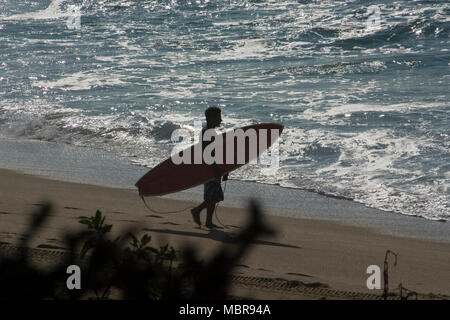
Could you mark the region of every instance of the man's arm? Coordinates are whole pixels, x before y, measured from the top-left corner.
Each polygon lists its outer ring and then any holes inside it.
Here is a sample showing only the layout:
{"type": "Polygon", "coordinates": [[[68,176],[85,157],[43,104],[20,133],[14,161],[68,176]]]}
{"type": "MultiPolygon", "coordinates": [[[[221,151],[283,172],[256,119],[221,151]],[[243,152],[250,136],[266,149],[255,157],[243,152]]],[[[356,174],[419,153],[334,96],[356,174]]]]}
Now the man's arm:
{"type": "Polygon", "coordinates": [[[221,173],[219,168],[218,166],[215,162],[210,165],[213,167],[215,177],[218,179],[222,178],[221,177],[221,173]]]}
{"type": "MultiPolygon", "coordinates": [[[[214,168],[213,169],[215,178],[220,179],[222,176],[222,175],[218,166],[215,161],[210,165],[214,168]]],[[[207,141],[203,140],[203,137],[204,131],[203,129],[201,134],[202,146],[202,152],[203,152],[206,146],[214,140],[210,141],[207,141]]],[[[223,182],[224,181],[228,180],[228,174],[224,174],[226,175],[223,175],[223,182]]],[[[212,137],[212,139],[215,139],[215,137],[212,137]]]]}
{"type": "Polygon", "coordinates": [[[215,177],[218,179],[220,179],[222,176],[222,181],[227,181],[228,179],[228,173],[221,175],[221,174],[220,170],[218,166],[214,161],[214,163],[210,165],[213,167],[215,177]]]}

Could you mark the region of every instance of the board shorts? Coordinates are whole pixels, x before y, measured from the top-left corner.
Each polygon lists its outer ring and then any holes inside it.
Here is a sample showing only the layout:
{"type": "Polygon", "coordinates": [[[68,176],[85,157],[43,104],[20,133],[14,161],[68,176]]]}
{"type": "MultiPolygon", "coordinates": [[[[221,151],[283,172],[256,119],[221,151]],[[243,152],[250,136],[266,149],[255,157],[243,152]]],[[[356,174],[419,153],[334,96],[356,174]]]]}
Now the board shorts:
{"type": "Polygon", "coordinates": [[[221,179],[219,178],[220,179],[215,179],[208,182],[204,184],[204,200],[209,202],[216,203],[224,200],[224,196],[223,191],[221,185],[221,179]]]}

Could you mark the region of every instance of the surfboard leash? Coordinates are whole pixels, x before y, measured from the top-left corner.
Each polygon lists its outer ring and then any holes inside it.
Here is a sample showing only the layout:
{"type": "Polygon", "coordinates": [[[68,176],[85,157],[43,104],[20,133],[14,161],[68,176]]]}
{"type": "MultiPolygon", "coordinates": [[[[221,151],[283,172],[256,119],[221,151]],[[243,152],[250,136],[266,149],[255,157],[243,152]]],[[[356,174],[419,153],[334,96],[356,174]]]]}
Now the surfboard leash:
{"type": "Polygon", "coordinates": [[[141,198],[144,204],[147,209],[154,213],[163,214],[179,213],[193,208],[196,206],[192,206],[176,211],[164,211],[166,212],[156,210],[151,208],[147,203],[143,195],[141,195],[141,198]]]}
{"type": "MultiPolygon", "coordinates": [[[[190,206],[180,210],[174,211],[159,211],[154,209],[149,206],[145,200],[144,196],[141,194],[140,196],[146,208],[150,211],[154,213],[161,214],[182,213],[181,212],[194,208],[196,206],[190,206]]],[[[227,229],[227,226],[222,223],[219,218],[217,213],[217,209],[219,205],[219,203],[217,203],[214,210],[214,213],[218,222],[226,229],[227,229]]],[[[225,194],[227,183],[227,181],[225,181],[223,193],[225,194]]]]}
{"type": "MultiPolygon", "coordinates": [[[[218,217],[217,210],[217,209],[219,205],[219,203],[217,203],[214,210],[215,216],[216,216],[216,220],[226,229],[227,229],[227,226],[222,223],[218,217]]],[[[225,194],[227,182],[227,181],[226,179],[224,186],[224,188],[223,193],[225,194]]]]}

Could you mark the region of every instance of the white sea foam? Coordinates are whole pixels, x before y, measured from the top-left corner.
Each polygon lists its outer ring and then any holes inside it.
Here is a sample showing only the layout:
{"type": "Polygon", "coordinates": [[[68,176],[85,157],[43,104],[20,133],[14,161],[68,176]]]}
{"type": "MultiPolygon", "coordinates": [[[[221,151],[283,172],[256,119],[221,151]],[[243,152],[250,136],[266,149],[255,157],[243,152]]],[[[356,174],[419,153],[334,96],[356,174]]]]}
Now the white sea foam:
{"type": "Polygon", "coordinates": [[[0,18],[3,20],[27,20],[31,19],[40,20],[44,20],[59,19],[67,17],[71,14],[66,11],[62,10],[61,6],[70,0],[52,0],[48,7],[46,9],[34,12],[18,14],[0,18]]]}
{"type": "MultiPolygon", "coordinates": [[[[405,162],[424,155],[433,143],[431,139],[427,138],[398,137],[394,131],[375,129],[360,133],[338,134],[320,129],[306,130],[291,129],[286,131],[282,134],[289,136],[285,140],[291,142],[282,144],[284,151],[282,153],[284,162],[291,160],[300,161],[310,159],[309,163],[293,165],[288,171],[295,172],[296,168],[302,168],[306,178],[306,183],[286,185],[324,191],[331,194],[340,195],[347,195],[357,201],[379,209],[400,212],[406,214],[426,216],[431,219],[448,219],[449,198],[444,195],[448,187],[448,177],[437,173],[432,184],[426,178],[423,182],[419,180],[430,176],[431,172],[426,172],[419,168],[408,168],[404,166],[405,162]],[[315,168],[314,161],[319,154],[311,156],[309,152],[311,145],[317,145],[324,150],[336,150],[338,157],[331,164],[315,168]],[[433,200],[429,199],[430,194],[440,195],[433,200]]],[[[284,177],[289,175],[286,171],[284,177]]]]}
{"type": "Polygon", "coordinates": [[[122,76],[115,74],[108,73],[106,69],[104,72],[97,71],[89,72],[78,72],[66,76],[54,81],[47,80],[35,81],[33,82],[33,86],[49,89],[60,89],[65,91],[70,90],[89,90],[96,87],[110,86],[121,85],[125,83],[125,82],[121,80],[122,76]]]}
{"type": "Polygon", "coordinates": [[[224,49],[218,54],[211,55],[201,59],[203,60],[220,61],[229,60],[256,59],[263,59],[268,58],[273,54],[270,49],[267,39],[260,38],[262,39],[252,39],[240,40],[232,41],[232,49],[224,49]]]}

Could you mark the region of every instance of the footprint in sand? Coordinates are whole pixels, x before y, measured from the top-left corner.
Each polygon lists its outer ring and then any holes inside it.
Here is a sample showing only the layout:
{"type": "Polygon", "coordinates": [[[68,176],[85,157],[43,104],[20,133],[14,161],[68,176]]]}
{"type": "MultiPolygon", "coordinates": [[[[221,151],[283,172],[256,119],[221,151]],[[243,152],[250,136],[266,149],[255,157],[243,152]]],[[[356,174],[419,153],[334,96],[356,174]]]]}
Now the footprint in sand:
{"type": "Polygon", "coordinates": [[[159,218],[163,218],[163,217],[155,215],[148,215],[145,217],[159,218]]]}
{"type": "Polygon", "coordinates": [[[67,248],[60,247],[56,246],[53,246],[49,244],[41,244],[36,247],[36,248],[43,249],[52,249],[63,250],[67,250],[67,248]]]}
{"type": "Polygon", "coordinates": [[[314,277],[306,274],[296,273],[292,273],[292,272],[290,273],[285,273],[288,275],[294,275],[298,276],[307,277],[313,278],[314,277]]]}
{"type": "Polygon", "coordinates": [[[0,214],[7,215],[12,213],[8,212],[0,211],[0,214]]]}
{"type": "Polygon", "coordinates": [[[56,246],[45,244],[41,244],[37,246],[37,248],[46,249],[54,249],[63,250],[67,250],[67,248],[56,246]]]}
{"type": "Polygon", "coordinates": [[[179,225],[179,224],[171,222],[164,222],[160,224],[174,225],[179,225]]]}
{"type": "Polygon", "coordinates": [[[56,239],[50,238],[45,240],[49,241],[47,242],[58,243],[63,243],[63,242],[56,239]]]}

